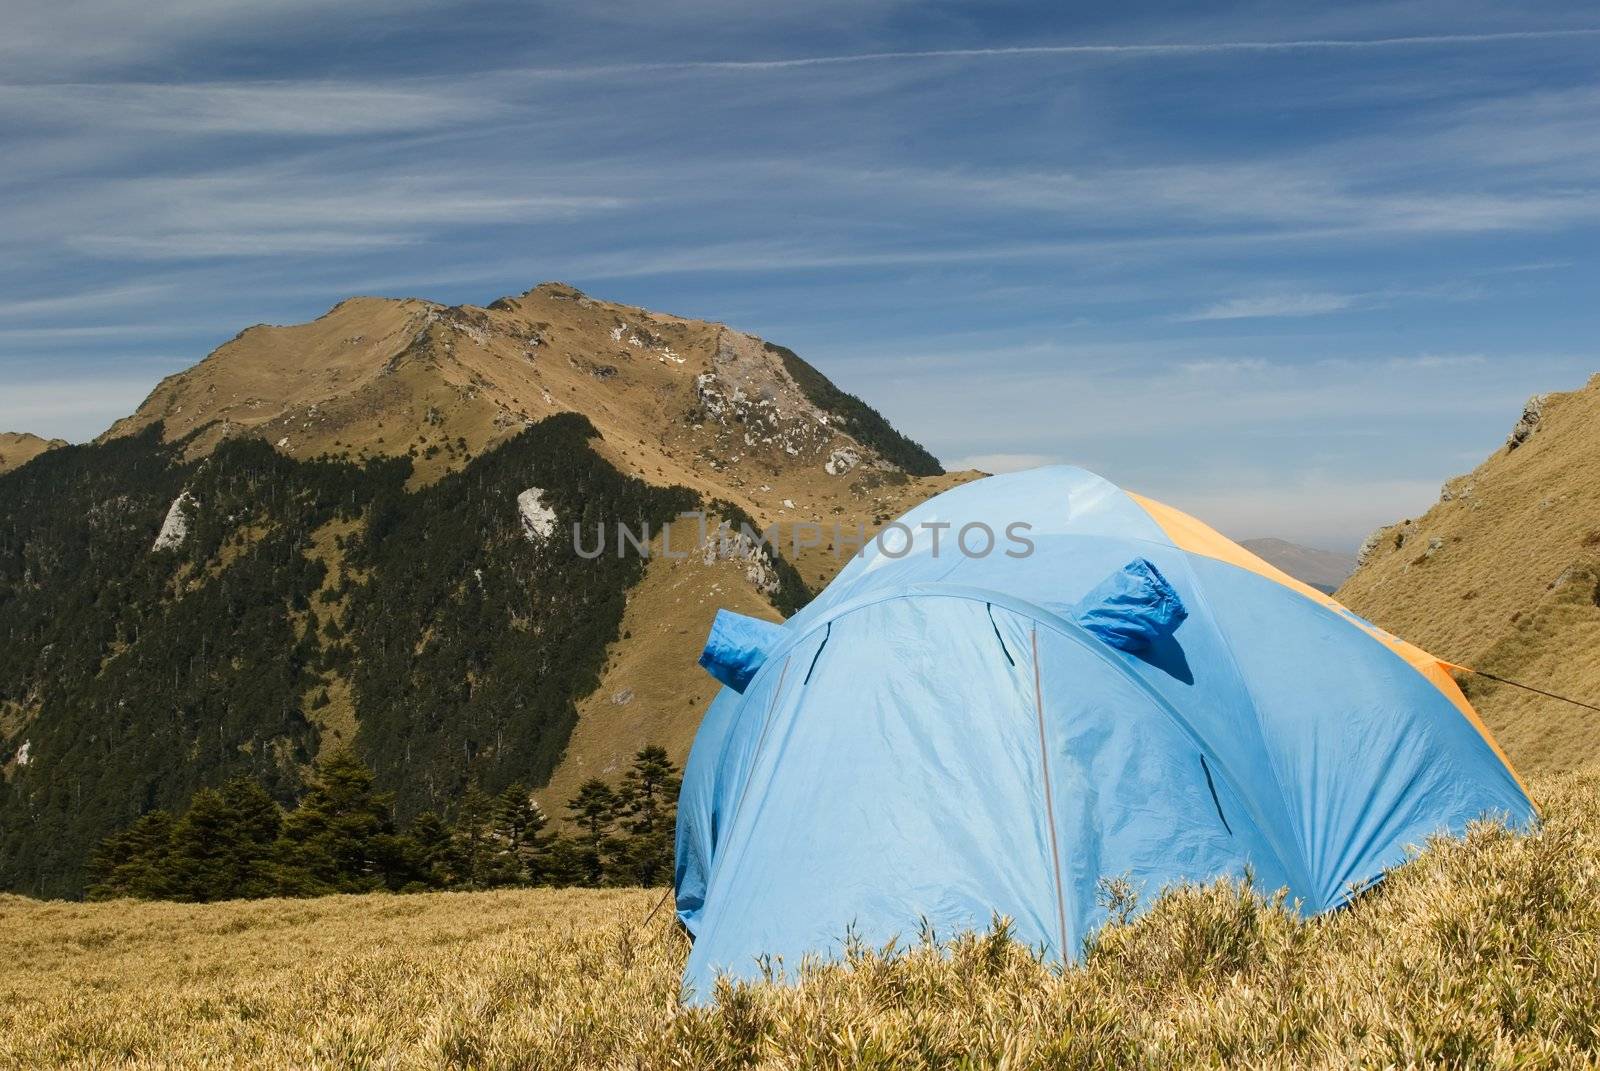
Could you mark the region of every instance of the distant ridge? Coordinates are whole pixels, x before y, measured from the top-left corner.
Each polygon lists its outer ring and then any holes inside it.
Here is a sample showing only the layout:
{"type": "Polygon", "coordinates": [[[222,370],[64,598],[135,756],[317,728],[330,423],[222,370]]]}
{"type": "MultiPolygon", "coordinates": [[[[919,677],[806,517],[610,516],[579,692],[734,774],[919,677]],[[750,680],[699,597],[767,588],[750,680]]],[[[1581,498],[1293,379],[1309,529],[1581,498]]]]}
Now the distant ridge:
{"type": "Polygon", "coordinates": [[[17,468],[45,452],[68,445],[66,441],[61,439],[46,439],[30,433],[8,432],[0,432],[0,474],[17,468]]]}
{"type": "Polygon", "coordinates": [[[1276,538],[1260,538],[1242,541],[1241,545],[1266,561],[1301,581],[1330,594],[1350,576],[1356,565],[1355,556],[1302,545],[1276,538]]]}

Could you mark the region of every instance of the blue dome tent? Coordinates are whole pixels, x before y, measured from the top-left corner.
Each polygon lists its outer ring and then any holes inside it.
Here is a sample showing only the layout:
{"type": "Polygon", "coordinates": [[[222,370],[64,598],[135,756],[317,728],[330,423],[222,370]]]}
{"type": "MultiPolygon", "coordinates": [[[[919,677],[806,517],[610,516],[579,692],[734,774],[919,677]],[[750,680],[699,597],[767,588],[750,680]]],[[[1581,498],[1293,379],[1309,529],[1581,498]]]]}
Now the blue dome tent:
{"type": "Polygon", "coordinates": [[[1456,834],[1483,815],[1524,823],[1536,813],[1524,787],[1441,661],[1377,628],[1186,515],[1074,468],[1052,467],[974,481],[933,498],[890,525],[811,603],[782,626],[720,612],[701,662],[725,685],[706,713],[685,768],[677,829],[676,910],[695,940],[683,982],[690,999],[707,1000],[716,976],[756,977],[763,954],[796,968],[805,956],[837,956],[848,932],[874,944],[915,935],[925,920],[941,935],[986,927],[995,913],[1012,918],[1018,939],[1070,961],[1106,915],[1097,895],[1102,878],[1129,878],[1147,904],[1165,885],[1252,873],[1262,889],[1286,888],[1308,913],[1339,907],[1434,833],[1456,834]]]}

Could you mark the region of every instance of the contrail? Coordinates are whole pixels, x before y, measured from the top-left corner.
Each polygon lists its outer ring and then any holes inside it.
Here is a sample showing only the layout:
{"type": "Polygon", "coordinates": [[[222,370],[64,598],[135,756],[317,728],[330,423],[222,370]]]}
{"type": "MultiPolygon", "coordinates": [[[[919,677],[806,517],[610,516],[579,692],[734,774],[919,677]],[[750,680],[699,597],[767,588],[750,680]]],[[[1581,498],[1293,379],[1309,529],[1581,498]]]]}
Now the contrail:
{"type": "Polygon", "coordinates": [[[1238,41],[1194,43],[1102,44],[1048,45],[891,51],[755,60],[706,60],[527,69],[524,74],[559,76],[705,70],[760,71],[823,66],[936,59],[976,59],[1039,56],[1091,56],[1102,55],[1151,56],[1312,51],[1369,50],[1600,37],[1600,27],[1530,31],[1421,35],[1375,38],[1238,41]]]}

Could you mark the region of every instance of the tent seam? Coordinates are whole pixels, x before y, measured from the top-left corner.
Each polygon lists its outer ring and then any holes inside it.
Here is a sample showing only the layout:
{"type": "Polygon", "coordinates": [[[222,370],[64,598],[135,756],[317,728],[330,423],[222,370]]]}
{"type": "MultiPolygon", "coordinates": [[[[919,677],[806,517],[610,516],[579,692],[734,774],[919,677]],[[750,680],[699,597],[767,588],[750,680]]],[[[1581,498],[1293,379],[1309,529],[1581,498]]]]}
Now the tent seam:
{"type": "MultiPolygon", "coordinates": [[[[789,660],[786,656],[763,722],[762,730],[751,753],[749,772],[742,785],[739,797],[729,817],[727,828],[731,830],[736,825],[749,793],[760,758],[764,750],[773,719],[773,715],[780,700],[789,660]]],[[[709,891],[710,882],[708,875],[707,887],[709,891]]]]}
{"type": "Polygon", "coordinates": [[[1041,671],[1037,639],[1037,622],[1031,622],[1030,633],[1032,650],[1036,716],[1038,725],[1041,769],[1045,798],[1045,822],[1049,837],[1056,890],[1057,911],[1060,936],[1060,955],[1064,960],[1068,958],[1065,896],[1056,823],[1042,696],[1041,671]]]}

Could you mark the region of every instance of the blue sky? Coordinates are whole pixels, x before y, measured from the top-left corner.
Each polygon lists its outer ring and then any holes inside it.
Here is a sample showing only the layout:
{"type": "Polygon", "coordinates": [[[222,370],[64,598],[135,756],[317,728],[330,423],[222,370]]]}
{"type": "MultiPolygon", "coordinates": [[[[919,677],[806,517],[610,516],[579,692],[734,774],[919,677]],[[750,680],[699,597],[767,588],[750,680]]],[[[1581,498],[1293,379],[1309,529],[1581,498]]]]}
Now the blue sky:
{"type": "Polygon", "coordinates": [[[726,322],[788,344],[952,464],[999,469],[1068,460],[1199,513],[1235,536],[1274,535],[1347,550],[1374,526],[1425,510],[1443,479],[1471,467],[1502,440],[1529,393],[1580,386],[1599,367],[1600,15],[1579,5],[1474,3],[1167,5],[914,4],[875,0],[782,5],[608,0],[581,5],[280,0],[47,3],[24,0],[0,44],[0,427],[84,440],[133,408],[161,376],[190,365],[249,323],[304,321],[355,292],[481,303],[553,278],[603,297],[726,322]]]}

